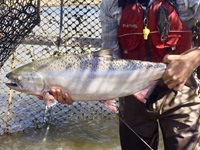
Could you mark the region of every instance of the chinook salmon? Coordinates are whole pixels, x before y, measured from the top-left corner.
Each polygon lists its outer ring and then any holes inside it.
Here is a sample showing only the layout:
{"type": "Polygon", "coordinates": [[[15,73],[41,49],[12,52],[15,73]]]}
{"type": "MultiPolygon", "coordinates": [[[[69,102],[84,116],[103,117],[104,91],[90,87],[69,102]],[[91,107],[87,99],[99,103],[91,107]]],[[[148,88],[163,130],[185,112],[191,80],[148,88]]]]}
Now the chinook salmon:
{"type": "Polygon", "coordinates": [[[163,75],[166,68],[166,64],[162,63],[156,63],[141,61],[132,60],[116,59],[112,58],[107,55],[107,50],[100,50],[102,51],[86,54],[72,54],[61,56],[51,57],[44,59],[39,60],[29,63],[14,70],[5,76],[13,83],[6,83],[7,86],[17,91],[29,94],[36,95],[42,95],[47,92],[52,88],[59,88],[63,91],[69,93],[71,97],[74,101],[84,101],[107,100],[130,95],[143,93],[149,87],[156,84],[163,75]]]}

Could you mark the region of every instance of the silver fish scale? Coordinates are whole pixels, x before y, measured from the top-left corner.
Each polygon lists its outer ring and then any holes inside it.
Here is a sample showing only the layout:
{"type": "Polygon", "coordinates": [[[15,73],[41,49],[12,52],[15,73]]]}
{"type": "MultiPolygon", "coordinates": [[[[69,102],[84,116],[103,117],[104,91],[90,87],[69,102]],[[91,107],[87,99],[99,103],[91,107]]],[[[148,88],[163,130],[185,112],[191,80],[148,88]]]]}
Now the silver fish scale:
{"type": "Polygon", "coordinates": [[[148,69],[150,68],[155,69],[157,68],[165,70],[166,69],[166,65],[162,63],[155,63],[136,60],[129,60],[119,59],[115,59],[104,57],[97,57],[90,56],[86,57],[81,57],[81,59],[84,59],[88,64],[88,60],[91,65],[92,62],[93,66],[92,68],[96,68],[100,69],[107,68],[111,70],[115,69],[120,70],[118,69],[128,70],[139,69],[143,68],[148,69]]]}
{"type": "Polygon", "coordinates": [[[93,56],[92,54],[90,55],[71,55],[71,58],[70,56],[62,57],[62,59],[58,59],[58,61],[62,61],[63,58],[63,64],[67,64],[67,69],[82,69],[80,70],[90,69],[94,70],[99,69],[103,69],[116,70],[114,69],[121,70],[119,69],[128,70],[146,68],[146,69],[153,68],[151,69],[161,68],[166,69],[166,65],[162,63],[154,63],[142,61],[132,60],[117,59],[113,59],[108,57],[99,57],[93,56]]]}
{"type": "Polygon", "coordinates": [[[154,63],[142,61],[129,60],[117,59],[113,59],[110,57],[99,57],[90,53],[85,55],[67,55],[59,57],[52,57],[34,62],[24,66],[16,72],[22,73],[20,74],[25,77],[28,72],[32,72],[38,76],[36,77],[32,76],[33,81],[26,81],[26,76],[23,80],[20,84],[24,83],[23,87],[25,87],[27,91],[35,93],[41,92],[42,93],[50,90],[50,88],[59,88],[63,91],[68,92],[74,100],[83,100],[87,101],[96,100],[101,100],[112,99],[118,97],[126,96],[140,91],[146,88],[153,83],[160,79],[165,71],[166,65],[162,63],[154,63]],[[36,91],[32,91],[34,86],[36,91]],[[32,87],[30,84],[34,84],[32,87]]]}
{"type": "Polygon", "coordinates": [[[166,67],[166,65],[162,63],[155,63],[147,62],[132,60],[114,59],[107,57],[96,57],[91,54],[87,55],[69,55],[57,57],[52,57],[37,61],[32,63],[32,67],[33,65],[35,69],[46,71],[52,70],[50,71],[60,71],[61,69],[74,70],[82,70],[89,69],[93,70],[100,69],[104,69],[115,70],[115,69],[119,70],[123,69],[124,70],[147,68],[145,69],[154,68],[161,68],[165,69],[166,67]]]}

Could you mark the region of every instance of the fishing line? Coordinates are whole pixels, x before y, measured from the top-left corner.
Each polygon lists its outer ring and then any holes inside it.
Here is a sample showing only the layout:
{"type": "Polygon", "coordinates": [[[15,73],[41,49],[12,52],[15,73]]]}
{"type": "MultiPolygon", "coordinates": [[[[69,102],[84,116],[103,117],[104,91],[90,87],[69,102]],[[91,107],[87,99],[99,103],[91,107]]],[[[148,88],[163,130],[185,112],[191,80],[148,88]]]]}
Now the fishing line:
{"type": "MultiPolygon", "coordinates": [[[[151,150],[153,150],[153,148],[142,138],[127,124],[119,115],[119,119],[132,131],[144,144],[151,150]]],[[[119,106],[116,106],[116,104],[111,104],[109,103],[107,104],[115,107],[119,110],[119,106]]]]}
{"type": "Polygon", "coordinates": [[[146,146],[151,150],[153,150],[153,148],[151,148],[151,146],[143,139],[128,125],[120,116],[119,119],[133,132],[146,146]]]}

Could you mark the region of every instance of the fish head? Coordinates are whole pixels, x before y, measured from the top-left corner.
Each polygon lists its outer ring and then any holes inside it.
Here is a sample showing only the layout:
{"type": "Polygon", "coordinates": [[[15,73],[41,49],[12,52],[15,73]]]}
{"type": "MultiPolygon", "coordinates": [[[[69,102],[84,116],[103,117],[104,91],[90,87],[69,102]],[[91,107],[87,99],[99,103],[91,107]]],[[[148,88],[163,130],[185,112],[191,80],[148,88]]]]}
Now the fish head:
{"type": "Polygon", "coordinates": [[[26,65],[15,69],[7,74],[6,77],[12,82],[10,83],[6,83],[7,86],[12,89],[23,93],[31,94],[36,95],[40,95],[42,91],[44,88],[44,81],[42,75],[38,72],[37,72],[35,68],[30,65],[26,65]]]}

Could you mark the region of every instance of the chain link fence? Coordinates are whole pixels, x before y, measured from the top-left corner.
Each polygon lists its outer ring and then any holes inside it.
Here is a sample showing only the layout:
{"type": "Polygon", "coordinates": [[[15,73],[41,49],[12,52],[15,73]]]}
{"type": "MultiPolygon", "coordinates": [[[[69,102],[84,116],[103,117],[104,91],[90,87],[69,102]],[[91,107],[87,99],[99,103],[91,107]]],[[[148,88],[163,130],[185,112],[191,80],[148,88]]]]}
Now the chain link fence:
{"type": "MultiPolygon", "coordinates": [[[[116,115],[112,113],[99,102],[76,102],[70,106],[58,104],[48,111],[43,102],[39,100],[34,96],[28,95],[11,90],[6,87],[4,83],[9,81],[4,76],[14,68],[35,60],[40,59],[54,55],[60,55],[68,53],[83,53],[100,49],[101,43],[100,37],[101,29],[98,16],[99,14],[99,10],[100,0],[21,0],[0,0],[0,70],[0,79],[1,83],[0,90],[0,134],[17,132],[29,128],[42,127],[47,122],[55,125],[68,123],[70,121],[77,121],[81,119],[87,119],[99,117],[112,117],[116,115]]],[[[194,30],[196,34],[193,39],[197,43],[199,43],[199,26],[194,30]]],[[[198,46],[200,44],[194,44],[198,46]]]]}
{"type": "Polygon", "coordinates": [[[18,67],[29,62],[54,55],[59,55],[67,53],[83,53],[87,51],[92,51],[100,49],[101,42],[100,37],[101,30],[98,16],[99,14],[99,8],[100,0],[34,0],[25,1],[27,0],[6,0],[0,2],[0,15],[1,19],[0,32],[1,43],[0,52],[1,72],[0,76],[1,82],[0,91],[0,134],[17,132],[29,128],[42,127],[49,119],[51,124],[64,124],[72,120],[75,121],[80,119],[84,119],[98,117],[111,117],[116,114],[112,113],[99,102],[76,102],[70,106],[58,104],[48,111],[43,102],[37,99],[36,97],[13,91],[7,88],[4,83],[9,81],[5,78],[6,73],[10,72],[13,68],[18,67]],[[2,24],[2,18],[6,18],[7,16],[7,20],[3,20],[5,24],[2,24]]]}

